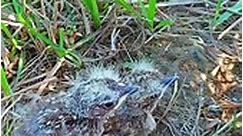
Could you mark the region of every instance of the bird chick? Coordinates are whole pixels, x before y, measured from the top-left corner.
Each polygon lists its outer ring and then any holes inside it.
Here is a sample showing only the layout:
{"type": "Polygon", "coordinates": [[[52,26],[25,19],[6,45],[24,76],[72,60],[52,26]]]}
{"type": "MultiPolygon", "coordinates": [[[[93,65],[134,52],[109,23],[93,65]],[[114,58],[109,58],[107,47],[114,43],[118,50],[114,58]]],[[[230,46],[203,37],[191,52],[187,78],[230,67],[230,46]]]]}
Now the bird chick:
{"type": "Polygon", "coordinates": [[[118,73],[114,70],[110,68],[107,69],[94,67],[96,68],[91,69],[89,75],[90,75],[88,79],[86,81],[75,83],[75,87],[71,88],[71,92],[66,98],[65,103],[68,109],[74,114],[80,117],[87,118],[97,118],[101,117],[108,112],[107,111],[107,110],[111,110],[113,108],[118,108],[120,103],[125,100],[127,96],[135,92],[138,88],[134,86],[130,85],[129,86],[124,84],[120,82],[120,77],[118,73]]]}
{"type": "Polygon", "coordinates": [[[128,67],[131,69],[129,73],[123,78],[123,82],[129,84],[140,86],[140,89],[132,96],[134,100],[138,101],[140,103],[144,101],[146,99],[151,97],[155,97],[155,96],[160,94],[163,90],[166,91],[170,85],[171,85],[179,78],[176,76],[171,76],[169,77],[161,73],[156,69],[155,64],[151,61],[144,59],[137,61],[130,63],[128,67]]]}
{"type": "Polygon", "coordinates": [[[106,117],[112,116],[115,111],[121,107],[126,98],[138,90],[138,88],[130,85],[126,85],[120,82],[120,77],[118,72],[110,68],[96,67],[90,69],[86,74],[82,74],[74,83],[73,87],[69,89],[66,96],[60,98],[57,100],[50,102],[40,109],[31,116],[24,118],[30,118],[30,120],[25,119],[23,122],[23,126],[16,130],[14,134],[16,136],[59,136],[96,135],[101,134],[104,130],[103,126],[106,121],[106,117]]]}
{"type": "Polygon", "coordinates": [[[133,85],[139,86],[139,90],[136,92],[126,101],[127,105],[126,110],[123,108],[123,112],[120,112],[120,122],[122,122],[121,127],[121,133],[126,133],[126,135],[147,135],[151,133],[154,128],[155,130],[156,124],[152,116],[153,111],[161,100],[164,94],[169,88],[178,78],[177,76],[166,76],[158,71],[155,67],[154,63],[150,61],[146,60],[141,60],[129,64],[130,72],[123,77],[123,82],[128,84],[133,85]],[[130,120],[126,119],[130,118],[130,120]]]}

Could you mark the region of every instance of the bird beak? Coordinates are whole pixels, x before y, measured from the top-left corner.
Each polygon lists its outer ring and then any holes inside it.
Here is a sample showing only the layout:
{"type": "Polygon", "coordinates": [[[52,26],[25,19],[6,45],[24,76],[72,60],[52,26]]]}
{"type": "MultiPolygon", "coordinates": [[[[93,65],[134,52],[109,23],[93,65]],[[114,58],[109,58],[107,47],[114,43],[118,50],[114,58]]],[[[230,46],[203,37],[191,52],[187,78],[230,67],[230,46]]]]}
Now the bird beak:
{"type": "Polygon", "coordinates": [[[158,98],[155,102],[153,106],[150,111],[150,113],[152,113],[163,96],[165,92],[168,88],[169,87],[176,81],[180,78],[176,75],[173,76],[169,77],[168,77],[162,80],[161,83],[161,89],[162,89],[158,98]]]}
{"type": "Polygon", "coordinates": [[[164,79],[160,82],[162,86],[162,88],[165,88],[166,89],[170,86],[177,80],[180,78],[176,75],[173,76],[169,77],[168,77],[164,79]]]}
{"type": "Polygon", "coordinates": [[[124,86],[124,89],[122,90],[123,92],[121,96],[118,101],[117,105],[113,108],[112,112],[113,110],[113,112],[118,109],[127,98],[128,96],[138,91],[139,88],[136,86],[124,86]]]}
{"type": "Polygon", "coordinates": [[[116,106],[115,105],[114,110],[118,109],[127,98],[128,96],[138,91],[139,88],[136,86],[126,86],[123,91],[124,91],[116,106]]]}
{"type": "Polygon", "coordinates": [[[126,95],[128,96],[138,91],[139,87],[138,86],[134,86],[130,85],[129,86],[125,86],[124,91],[123,89],[124,92],[122,94],[123,96],[126,95]]]}

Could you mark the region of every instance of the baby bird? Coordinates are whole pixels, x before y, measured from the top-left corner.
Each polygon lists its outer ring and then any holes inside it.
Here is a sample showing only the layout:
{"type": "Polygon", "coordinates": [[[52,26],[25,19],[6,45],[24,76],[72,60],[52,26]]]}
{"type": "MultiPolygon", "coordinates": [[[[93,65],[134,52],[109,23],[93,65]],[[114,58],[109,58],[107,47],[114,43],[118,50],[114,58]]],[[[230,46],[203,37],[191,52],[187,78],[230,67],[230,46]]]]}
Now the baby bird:
{"type": "Polygon", "coordinates": [[[178,78],[178,76],[169,76],[169,77],[159,72],[156,68],[153,62],[145,59],[141,59],[143,60],[136,61],[132,63],[129,63],[130,72],[125,76],[124,75],[123,82],[125,83],[139,86],[141,88],[134,94],[133,95],[133,100],[139,101],[139,103],[141,103],[148,98],[157,96],[167,91],[169,86],[171,86],[178,78]]]}
{"type": "Polygon", "coordinates": [[[78,136],[93,135],[91,136],[101,135],[105,131],[104,124],[111,118],[115,115],[116,110],[123,106],[123,102],[125,101],[128,96],[138,91],[138,87],[130,85],[126,85],[120,82],[120,77],[119,73],[111,68],[96,67],[90,69],[90,70],[78,78],[74,83],[73,87],[69,89],[68,94],[60,99],[53,101],[47,104],[33,115],[30,120],[25,120],[24,125],[15,131],[14,135],[17,136],[78,136]]]}
{"type": "Polygon", "coordinates": [[[125,135],[143,135],[145,136],[152,132],[152,131],[156,125],[155,121],[153,119],[152,114],[154,110],[158,104],[161,100],[164,94],[169,88],[178,78],[177,76],[166,76],[159,72],[155,67],[154,63],[150,61],[146,60],[142,60],[130,63],[129,68],[131,69],[129,73],[123,77],[123,82],[132,85],[139,86],[139,90],[132,95],[130,97],[126,102],[127,104],[127,110],[122,110],[120,118],[121,116],[120,123],[123,119],[123,124],[119,126],[122,126],[121,130],[125,130],[120,133],[131,132],[125,135]],[[154,122],[151,124],[149,123],[154,122]]]}

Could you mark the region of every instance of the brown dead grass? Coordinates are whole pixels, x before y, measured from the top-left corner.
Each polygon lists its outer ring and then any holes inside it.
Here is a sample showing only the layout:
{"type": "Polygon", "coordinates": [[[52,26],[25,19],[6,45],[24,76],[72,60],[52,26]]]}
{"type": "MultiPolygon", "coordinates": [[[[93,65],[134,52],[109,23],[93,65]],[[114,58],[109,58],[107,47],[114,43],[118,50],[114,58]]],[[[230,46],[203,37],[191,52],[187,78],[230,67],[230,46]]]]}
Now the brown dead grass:
{"type": "MultiPolygon", "coordinates": [[[[238,96],[241,94],[241,72],[242,68],[241,51],[241,29],[238,25],[227,33],[219,40],[216,39],[226,27],[235,21],[234,17],[219,28],[215,30],[211,29],[210,22],[214,15],[215,10],[214,6],[207,7],[203,4],[191,4],[187,5],[162,7],[158,13],[158,18],[170,18],[175,20],[175,25],[171,28],[162,32],[151,35],[146,28],[143,23],[130,16],[124,14],[117,8],[113,8],[111,13],[107,16],[102,26],[99,30],[94,30],[92,26],[92,22],[89,21],[91,32],[95,34],[91,40],[85,43],[80,43],[80,40],[86,36],[87,28],[84,28],[85,20],[82,15],[80,5],[75,1],[63,1],[52,3],[50,6],[47,1],[40,0],[35,3],[29,3],[31,8],[36,12],[40,21],[37,25],[41,30],[45,31],[54,41],[58,41],[57,37],[58,28],[64,27],[66,31],[73,31],[66,38],[67,42],[67,46],[72,46],[78,43],[77,52],[81,57],[84,62],[84,66],[97,64],[112,65],[118,65],[126,61],[138,59],[145,57],[155,61],[161,72],[169,75],[174,73],[178,73],[180,80],[176,92],[165,100],[161,104],[155,111],[153,115],[156,119],[158,125],[150,136],[163,135],[211,135],[215,133],[232,119],[235,114],[241,112],[241,104],[242,98],[238,96]],[[120,37],[116,37],[115,50],[111,50],[111,39],[113,32],[118,32],[120,37]],[[56,7],[52,5],[60,5],[56,7]]],[[[46,84],[38,94],[42,97],[48,95],[57,93],[61,90],[65,90],[70,86],[69,81],[75,78],[75,74],[81,71],[65,60],[55,69],[59,61],[55,54],[49,49],[43,47],[43,43],[36,41],[32,41],[31,37],[26,36],[26,31],[23,29],[18,33],[28,45],[24,48],[26,55],[25,73],[22,79],[16,82],[15,81],[16,73],[13,71],[16,70],[15,60],[10,60],[9,71],[8,75],[11,82],[15,82],[13,88],[16,94],[15,101],[21,94],[21,103],[29,101],[40,88],[38,84],[53,77],[58,79],[44,83],[46,84]],[[28,89],[20,93],[18,92],[27,88],[28,89]],[[54,69],[55,72],[49,73],[54,69]]],[[[14,113],[15,109],[14,107],[9,108],[13,102],[12,99],[2,98],[2,111],[9,110],[2,119],[2,133],[6,132],[6,128],[18,118],[14,113]]],[[[228,130],[221,133],[223,135],[240,135],[241,125],[235,129],[228,130]]],[[[3,13],[13,12],[6,9],[2,9],[3,13]]]]}

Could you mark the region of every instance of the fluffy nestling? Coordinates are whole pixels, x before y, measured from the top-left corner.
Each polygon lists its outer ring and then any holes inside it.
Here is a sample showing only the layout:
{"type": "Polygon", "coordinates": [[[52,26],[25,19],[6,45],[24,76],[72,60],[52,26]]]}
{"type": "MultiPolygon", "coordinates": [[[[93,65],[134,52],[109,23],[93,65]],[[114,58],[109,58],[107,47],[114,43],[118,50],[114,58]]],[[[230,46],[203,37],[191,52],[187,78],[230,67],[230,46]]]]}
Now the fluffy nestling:
{"type": "Polygon", "coordinates": [[[120,133],[127,133],[127,135],[145,135],[143,136],[149,135],[156,126],[155,122],[152,118],[152,113],[155,108],[159,102],[166,101],[162,98],[164,93],[168,91],[170,86],[179,78],[176,76],[166,76],[158,71],[155,66],[153,62],[143,59],[145,60],[140,60],[129,64],[130,71],[124,76],[123,81],[128,84],[139,86],[139,90],[132,95],[127,101],[127,110],[124,109],[120,114],[121,119],[119,120],[124,124],[120,125],[123,131],[120,133]],[[149,124],[153,121],[155,124],[149,124]],[[130,118],[130,120],[126,119],[130,118]]]}
{"type": "Polygon", "coordinates": [[[60,99],[50,102],[43,107],[40,107],[32,116],[24,117],[25,118],[30,118],[30,120],[24,119],[23,126],[16,130],[14,134],[16,136],[61,136],[90,135],[95,135],[102,134],[103,130],[103,124],[108,116],[112,116],[114,112],[118,109],[129,95],[137,91],[138,88],[130,85],[126,85],[120,82],[120,77],[118,72],[110,68],[95,67],[90,70],[78,78],[74,83],[73,87],[69,89],[68,94],[60,99]]]}
{"type": "Polygon", "coordinates": [[[161,73],[160,73],[158,69],[156,69],[154,62],[150,61],[146,59],[144,59],[130,63],[129,64],[130,71],[125,77],[124,75],[123,82],[124,82],[128,84],[136,85],[140,87],[139,91],[136,92],[132,97],[141,103],[144,99],[158,95],[163,91],[167,90],[168,87],[174,83],[174,81],[178,79],[178,77],[176,76],[167,76],[161,73]],[[170,79],[171,81],[171,82],[169,81],[170,79]],[[166,90],[165,88],[166,86],[166,90]]]}

